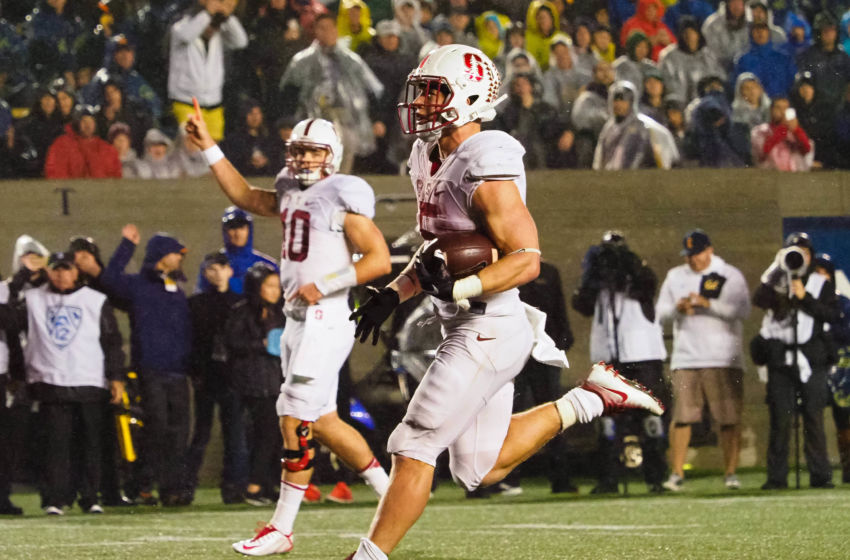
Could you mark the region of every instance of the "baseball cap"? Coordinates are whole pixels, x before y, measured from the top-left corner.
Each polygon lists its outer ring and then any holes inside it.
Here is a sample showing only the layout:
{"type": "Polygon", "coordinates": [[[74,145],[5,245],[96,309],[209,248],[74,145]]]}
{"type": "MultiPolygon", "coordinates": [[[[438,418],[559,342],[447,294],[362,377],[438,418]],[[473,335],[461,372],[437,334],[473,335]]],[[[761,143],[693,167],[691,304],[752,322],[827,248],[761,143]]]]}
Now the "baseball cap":
{"type": "Polygon", "coordinates": [[[208,253],[204,258],[202,264],[202,268],[205,269],[210,266],[214,264],[222,265],[229,265],[229,261],[226,254],[216,251],[217,252],[208,253]]]}
{"type": "Polygon", "coordinates": [[[235,206],[231,206],[225,209],[225,213],[222,217],[222,224],[225,229],[232,229],[246,226],[250,226],[253,220],[249,214],[243,210],[235,206]]]}
{"type": "Polygon", "coordinates": [[[124,34],[118,34],[112,38],[112,43],[114,46],[114,53],[125,49],[134,50],[134,46],[128,39],[124,34]]]}
{"type": "Polygon", "coordinates": [[[64,268],[72,268],[76,266],[74,260],[73,254],[68,252],[55,252],[50,254],[48,260],[47,267],[51,269],[64,268]]]}
{"type": "Polygon", "coordinates": [[[792,232],[785,238],[783,246],[787,248],[792,246],[803,247],[813,251],[813,244],[809,235],[804,232],[792,232]]]}
{"type": "Polygon", "coordinates": [[[99,249],[92,237],[79,235],[71,238],[69,245],[68,252],[73,254],[78,251],[86,251],[95,255],[99,255],[99,249]]]}
{"type": "Polygon", "coordinates": [[[608,230],[603,234],[602,238],[602,242],[608,244],[625,244],[625,237],[622,231],[618,230],[608,230]]]}
{"type": "Polygon", "coordinates": [[[692,256],[700,253],[712,245],[709,237],[702,229],[696,229],[689,232],[683,239],[683,250],[679,253],[684,256],[692,256]]]}

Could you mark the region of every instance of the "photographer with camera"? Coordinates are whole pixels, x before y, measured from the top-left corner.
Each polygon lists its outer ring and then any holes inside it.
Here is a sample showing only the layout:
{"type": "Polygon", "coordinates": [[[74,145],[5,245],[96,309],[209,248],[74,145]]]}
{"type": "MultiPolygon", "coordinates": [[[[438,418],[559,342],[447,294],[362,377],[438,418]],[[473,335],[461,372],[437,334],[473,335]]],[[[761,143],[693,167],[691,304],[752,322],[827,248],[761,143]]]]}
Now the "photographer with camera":
{"type": "MultiPolygon", "coordinates": [[[[655,320],[653,301],[657,285],[656,275],[640,257],[630,250],[622,233],[614,230],[604,233],[601,244],[590,247],[582,262],[583,274],[580,286],[573,295],[572,307],[584,316],[593,317],[590,339],[591,362],[604,361],[614,365],[623,376],[638,382],[648,388],[663,402],[667,402],[667,389],[663,379],[663,361],[666,357],[661,328],[655,320]]],[[[662,492],[661,484],[667,468],[665,456],[666,440],[662,418],[640,411],[628,411],[616,416],[603,417],[598,452],[598,484],[592,493],[618,493],[620,437],[625,444],[623,450],[627,466],[634,467],[643,464],[645,480],[651,492],[662,492]]]]}
{"type": "Polygon", "coordinates": [[[170,51],[168,71],[168,95],[172,102],[172,110],[178,123],[184,123],[194,111],[192,98],[196,95],[204,118],[213,140],[220,141],[224,135],[223,87],[225,79],[224,49],[244,49],[248,43],[248,36],[237,17],[232,16],[237,0],[197,0],[197,5],[171,26],[170,33],[170,51]]]}
{"type": "Polygon", "coordinates": [[[671,360],[673,399],[671,442],[671,474],[663,487],[677,492],[683,488],[684,476],[683,468],[691,438],[691,427],[702,420],[703,407],[707,401],[712,418],[720,427],[720,443],[724,459],[726,488],[732,490],[741,487],[736,475],[739,449],[741,411],[743,402],[742,341],[742,322],[750,313],[749,293],[745,278],[740,271],[715,254],[709,236],[698,228],[684,236],[682,254],[686,263],[670,269],[660,290],[656,311],[660,321],[673,323],[673,349],[671,360]]]}
{"type": "Polygon", "coordinates": [[[762,275],[760,285],[753,296],[753,303],[766,311],[759,334],[751,344],[752,359],[756,364],[767,366],[767,400],[770,418],[770,428],[767,461],[768,479],[761,488],[767,490],[787,488],[789,438],[792,428],[791,421],[799,399],[804,428],[804,451],[810,476],[810,486],[814,488],[832,488],[832,469],[827,455],[823,410],[828,403],[827,372],[835,359],[831,338],[826,324],[838,321],[838,309],[834,284],[828,277],[815,272],[814,249],[807,233],[797,232],[789,235],[773,262],[762,275]]]}

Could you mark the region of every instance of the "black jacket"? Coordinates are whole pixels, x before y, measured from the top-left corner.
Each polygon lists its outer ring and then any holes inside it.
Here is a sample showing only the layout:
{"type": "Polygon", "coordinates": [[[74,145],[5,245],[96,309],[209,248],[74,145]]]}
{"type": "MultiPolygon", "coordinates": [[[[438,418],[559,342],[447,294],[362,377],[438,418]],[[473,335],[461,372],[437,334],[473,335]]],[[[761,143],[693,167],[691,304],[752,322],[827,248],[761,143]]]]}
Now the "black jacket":
{"type": "Polygon", "coordinates": [[[519,287],[520,299],[524,302],[545,312],[547,316],[545,327],[545,331],[552,339],[560,349],[569,350],[575,341],[571,330],[566,309],[566,305],[561,285],[561,279],[557,267],[547,262],[540,262],[540,275],[531,282],[519,287]]]}
{"type": "MultiPolygon", "coordinates": [[[[834,284],[826,280],[817,299],[807,292],[803,300],[791,300],[784,294],[777,293],[773,287],[763,283],[757,288],[753,298],[754,305],[760,308],[773,311],[775,319],[782,320],[795,308],[815,319],[811,339],[799,347],[812,366],[823,366],[835,363],[835,353],[831,336],[824,328],[824,324],[838,321],[840,314],[834,284]]],[[[768,366],[778,366],[785,363],[785,344],[778,340],[766,340],[765,360],[768,366]]],[[[801,279],[805,285],[809,274],[801,279]]]]}
{"type": "Polygon", "coordinates": [[[190,374],[197,379],[204,379],[221,371],[214,366],[226,363],[227,355],[224,334],[224,328],[231,309],[240,299],[238,295],[230,291],[220,292],[214,290],[193,295],[188,299],[192,328],[192,349],[190,361],[190,374]]]}
{"type": "Polygon", "coordinates": [[[268,353],[266,343],[269,333],[273,329],[283,329],[285,321],[280,305],[264,305],[242,300],[232,308],[224,330],[225,339],[228,355],[228,362],[232,383],[231,387],[237,393],[245,396],[260,397],[276,396],[279,392],[282,380],[281,363],[280,357],[268,353]],[[263,319],[262,314],[264,307],[267,311],[267,316],[263,319]]]}

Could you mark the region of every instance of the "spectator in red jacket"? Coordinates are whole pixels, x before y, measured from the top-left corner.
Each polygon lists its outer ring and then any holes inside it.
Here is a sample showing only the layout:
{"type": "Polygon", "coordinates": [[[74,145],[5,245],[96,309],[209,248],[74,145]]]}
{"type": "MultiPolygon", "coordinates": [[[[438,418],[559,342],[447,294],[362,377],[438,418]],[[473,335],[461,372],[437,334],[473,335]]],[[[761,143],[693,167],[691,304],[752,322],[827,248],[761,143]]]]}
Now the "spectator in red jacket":
{"type": "Polygon", "coordinates": [[[773,98],[770,111],[770,122],[761,124],[753,128],[751,134],[752,158],[758,167],[783,171],[807,171],[811,169],[814,155],[812,142],[797,120],[796,111],[790,107],[789,100],[781,95],[773,98]]]}
{"type": "Polygon", "coordinates": [[[662,20],[665,10],[662,0],[638,0],[636,14],[625,22],[621,30],[620,41],[621,46],[625,47],[629,36],[634,31],[643,31],[649,39],[652,46],[651,58],[654,62],[658,61],[659,54],[667,45],[677,42],[675,36],[662,20]]]}
{"type": "Polygon", "coordinates": [[[96,109],[90,106],[82,106],[75,109],[73,122],[65,126],[66,133],[55,140],[48,150],[44,174],[48,178],[89,178],[122,177],[122,168],[118,154],[113,146],[96,135],[97,123],[95,119],[96,109]]]}

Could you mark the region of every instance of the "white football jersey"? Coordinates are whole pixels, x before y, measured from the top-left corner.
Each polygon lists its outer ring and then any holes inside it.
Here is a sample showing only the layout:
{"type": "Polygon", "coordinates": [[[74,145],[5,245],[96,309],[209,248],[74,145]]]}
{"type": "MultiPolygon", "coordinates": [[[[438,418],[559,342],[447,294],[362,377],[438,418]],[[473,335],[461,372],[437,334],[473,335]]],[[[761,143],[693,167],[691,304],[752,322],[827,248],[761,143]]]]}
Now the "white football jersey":
{"type": "MultiPolygon", "coordinates": [[[[301,286],[314,282],[325,275],[339,270],[352,263],[351,250],[344,235],[343,226],[346,213],[360,214],[372,219],[375,212],[375,198],[372,188],[363,180],[358,177],[336,173],[304,189],[286,167],[278,174],[275,183],[283,232],[281,253],[280,276],[285,300],[295,293],[301,286]]],[[[347,290],[341,290],[322,299],[323,304],[339,302],[347,304],[347,290]]]]}
{"type": "MultiPolygon", "coordinates": [[[[526,198],[526,179],[522,160],[525,150],[517,140],[503,131],[484,131],[473,135],[463,142],[432,172],[434,165],[430,157],[436,148],[436,141],[426,143],[421,140],[415,142],[408,162],[411,177],[418,201],[417,220],[419,231],[426,240],[450,233],[468,231],[479,231],[486,234],[486,229],[473,206],[473,196],[476,190],[483,182],[496,180],[511,181],[515,184],[524,202],[526,198]]],[[[486,303],[486,315],[512,313],[517,312],[518,290],[514,289],[474,299],[486,303]]],[[[433,298],[440,316],[445,318],[466,315],[454,304],[433,298]]]]}

